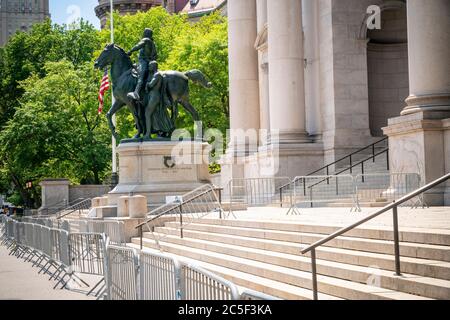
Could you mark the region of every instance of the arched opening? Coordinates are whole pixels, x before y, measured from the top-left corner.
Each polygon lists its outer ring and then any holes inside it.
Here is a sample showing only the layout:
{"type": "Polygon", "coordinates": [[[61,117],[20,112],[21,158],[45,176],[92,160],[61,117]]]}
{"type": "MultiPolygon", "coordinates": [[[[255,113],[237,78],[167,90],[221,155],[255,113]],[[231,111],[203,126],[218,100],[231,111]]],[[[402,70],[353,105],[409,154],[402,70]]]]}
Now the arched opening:
{"type": "Polygon", "coordinates": [[[383,136],[382,128],[387,126],[388,119],[399,116],[405,105],[405,100],[409,94],[408,56],[407,35],[407,20],[406,5],[400,3],[394,6],[387,6],[382,8],[381,19],[381,29],[367,30],[368,45],[367,50],[368,72],[369,102],[369,114],[371,134],[376,137],[383,136]]]}

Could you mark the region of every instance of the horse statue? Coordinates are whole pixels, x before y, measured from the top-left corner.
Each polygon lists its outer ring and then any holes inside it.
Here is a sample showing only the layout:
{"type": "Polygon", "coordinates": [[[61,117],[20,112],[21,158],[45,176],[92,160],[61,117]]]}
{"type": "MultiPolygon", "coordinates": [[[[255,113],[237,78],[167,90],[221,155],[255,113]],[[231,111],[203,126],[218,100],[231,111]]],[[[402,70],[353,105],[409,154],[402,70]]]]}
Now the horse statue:
{"type": "Polygon", "coordinates": [[[199,70],[191,70],[183,73],[176,71],[168,71],[160,72],[161,80],[147,93],[147,84],[143,87],[140,93],[142,100],[141,104],[128,97],[128,93],[134,91],[138,81],[135,69],[131,59],[123,49],[114,44],[109,44],[104,49],[96,61],[94,67],[102,70],[111,65],[111,79],[115,101],[111,108],[107,114],[108,123],[114,137],[119,141],[119,138],[112,120],[113,115],[126,105],[133,115],[138,132],[133,139],[138,139],[143,135],[144,140],[151,140],[151,135],[155,133],[167,137],[171,135],[175,128],[174,124],[178,113],[178,103],[182,105],[191,115],[196,122],[200,120],[198,113],[190,103],[189,98],[189,80],[209,89],[212,85],[199,70]],[[169,118],[167,110],[167,106],[163,98],[165,92],[172,102],[172,116],[169,118]]]}

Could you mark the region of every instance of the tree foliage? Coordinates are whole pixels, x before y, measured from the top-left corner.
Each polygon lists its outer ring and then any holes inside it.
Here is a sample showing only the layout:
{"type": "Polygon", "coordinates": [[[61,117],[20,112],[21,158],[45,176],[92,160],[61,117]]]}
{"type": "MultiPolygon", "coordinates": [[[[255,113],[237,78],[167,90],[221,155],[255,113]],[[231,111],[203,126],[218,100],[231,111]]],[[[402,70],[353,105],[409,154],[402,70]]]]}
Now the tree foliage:
{"type": "Polygon", "coordinates": [[[49,62],[44,67],[46,76],[40,79],[36,73],[20,84],[25,93],[13,117],[4,128],[0,134],[0,159],[4,172],[13,182],[27,204],[35,205],[34,201],[38,199],[38,195],[33,195],[34,190],[29,191],[24,190],[25,183],[32,180],[35,185],[44,177],[69,177],[73,182],[99,184],[109,170],[110,148],[110,133],[105,123],[97,113],[97,94],[99,79],[98,75],[93,69],[90,63],[80,64],[76,70],[71,62],[64,60],[59,62],[49,62]]]}
{"type": "MultiPolygon", "coordinates": [[[[74,183],[101,183],[109,173],[111,164],[111,135],[104,115],[97,115],[97,95],[102,73],[93,69],[93,62],[100,53],[103,46],[110,42],[109,27],[99,32],[82,20],[78,28],[55,25],[48,20],[34,26],[29,33],[18,33],[12,37],[5,47],[0,49],[0,193],[8,192],[15,203],[35,207],[40,203],[40,190],[37,184],[44,178],[68,178],[74,183]],[[33,188],[25,189],[25,183],[33,181],[33,188]]],[[[201,69],[215,86],[209,90],[191,84],[191,102],[198,110],[206,128],[217,128],[224,132],[228,127],[229,118],[228,101],[228,59],[226,19],[217,14],[205,17],[196,23],[189,23],[184,15],[171,15],[161,8],[154,8],[147,12],[129,16],[115,15],[115,42],[127,51],[141,39],[144,28],[152,28],[157,47],[160,70],[170,70],[187,71],[193,69],[201,69]]],[[[122,137],[132,136],[135,131],[132,115],[124,108],[118,116],[118,129],[122,137]]],[[[177,127],[193,129],[193,119],[181,109],[177,127]]],[[[111,99],[109,91],[105,99],[105,109],[109,108],[111,99]]]]}
{"type": "Polygon", "coordinates": [[[1,51],[0,58],[0,69],[2,77],[0,79],[0,129],[14,115],[15,109],[20,99],[24,93],[24,89],[20,86],[20,82],[34,74],[41,78],[45,76],[45,64],[52,61],[55,62],[65,58],[76,66],[92,60],[94,51],[98,49],[99,43],[98,33],[93,26],[83,21],[80,22],[79,28],[70,28],[66,26],[53,25],[49,19],[42,23],[35,24],[29,33],[19,32],[12,37],[1,51]]]}

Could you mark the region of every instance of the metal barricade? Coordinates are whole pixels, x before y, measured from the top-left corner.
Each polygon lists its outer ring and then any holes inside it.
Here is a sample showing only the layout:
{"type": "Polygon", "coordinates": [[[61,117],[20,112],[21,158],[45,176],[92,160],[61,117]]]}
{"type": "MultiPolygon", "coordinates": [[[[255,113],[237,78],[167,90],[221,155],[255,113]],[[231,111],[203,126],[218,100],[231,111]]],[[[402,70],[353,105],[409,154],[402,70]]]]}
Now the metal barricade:
{"type": "Polygon", "coordinates": [[[70,221],[64,220],[60,222],[59,221],[59,226],[61,230],[64,230],[68,232],[69,234],[71,231],[71,227],[69,222],[70,221]]]}
{"type": "MultiPolygon", "coordinates": [[[[376,173],[374,174],[360,174],[355,177],[357,200],[359,204],[362,202],[393,202],[421,187],[421,176],[417,173],[376,173]]],[[[423,206],[423,196],[417,198],[418,202],[423,206]]]]}
{"type": "MultiPolygon", "coordinates": [[[[84,220],[79,220],[78,223],[78,227],[79,233],[87,233],[89,232],[88,221],[84,220]]],[[[73,230],[75,227],[74,222],[72,221],[68,222],[70,223],[71,230],[73,230]]]]}
{"type": "Polygon", "coordinates": [[[60,238],[61,229],[50,229],[51,247],[51,259],[54,261],[60,261],[60,252],[59,248],[61,247],[60,238]]]}
{"type": "Polygon", "coordinates": [[[33,249],[33,224],[31,223],[24,223],[25,229],[25,240],[26,246],[32,249],[33,249]]]}
{"type": "Polygon", "coordinates": [[[24,253],[25,249],[25,228],[24,224],[15,220],[13,220],[13,234],[14,232],[13,238],[14,244],[11,250],[10,255],[15,255],[20,256],[24,253]]]}
{"type": "Polygon", "coordinates": [[[102,234],[80,233],[69,234],[69,253],[72,266],[76,272],[97,275],[104,275],[105,242],[104,236],[102,234]]]}
{"type": "Polygon", "coordinates": [[[315,204],[329,204],[335,202],[348,202],[349,206],[359,209],[356,199],[356,190],[353,176],[349,175],[340,175],[338,176],[311,176],[297,177],[293,180],[294,196],[294,202],[296,206],[307,206],[313,208],[315,204]]]}
{"type": "Polygon", "coordinates": [[[71,264],[69,250],[69,232],[65,230],[58,230],[58,241],[59,245],[58,250],[58,254],[59,258],[58,261],[60,264],[58,268],[55,272],[50,279],[55,278],[56,280],[59,276],[60,278],[54,287],[55,288],[61,283],[63,283],[63,287],[65,287],[66,283],[64,279],[67,276],[73,277],[73,273],[71,268],[71,264]],[[61,277],[61,272],[63,274],[61,277]]]}
{"type": "Polygon", "coordinates": [[[139,279],[140,287],[140,300],[180,300],[182,295],[180,289],[180,266],[177,260],[162,254],[151,253],[152,254],[141,251],[139,259],[140,265],[139,279]]]}
{"type": "Polygon", "coordinates": [[[100,297],[103,293],[106,286],[105,271],[105,260],[107,241],[105,234],[81,233],[73,233],[69,235],[69,256],[71,264],[72,276],[75,272],[79,273],[100,276],[101,280],[92,288],[88,295],[94,292],[99,287],[100,289],[95,294],[96,297],[100,297]]]}
{"type": "Polygon", "coordinates": [[[181,270],[181,284],[182,300],[239,300],[239,293],[237,287],[232,283],[222,278],[215,275],[214,274],[199,267],[182,263],[181,270]]]}
{"type": "Polygon", "coordinates": [[[6,236],[6,218],[8,218],[4,215],[0,215],[0,241],[4,241],[3,240],[6,236]]]}
{"type": "Polygon", "coordinates": [[[124,225],[124,222],[116,221],[93,220],[87,221],[87,228],[89,233],[104,233],[108,236],[110,244],[119,246],[126,245],[124,225]]]}
{"type": "Polygon", "coordinates": [[[108,280],[107,282],[108,286],[107,291],[109,300],[138,300],[138,292],[137,288],[138,284],[138,271],[139,265],[138,256],[135,249],[113,246],[108,246],[107,251],[107,266],[108,280]]]}
{"type": "Polygon", "coordinates": [[[41,230],[42,226],[37,224],[33,224],[33,248],[38,251],[41,251],[42,248],[41,243],[41,230]]]}
{"type": "Polygon", "coordinates": [[[125,226],[124,222],[122,221],[104,221],[104,232],[109,238],[110,243],[117,246],[121,246],[126,245],[125,226]]]}
{"type": "Polygon", "coordinates": [[[246,207],[266,206],[267,207],[271,206],[285,208],[283,207],[292,208],[293,204],[293,198],[292,189],[288,187],[292,181],[287,177],[270,177],[266,178],[258,178],[236,179],[229,180],[228,186],[230,205],[230,214],[233,212],[233,206],[238,207],[242,205],[246,207]]]}
{"type": "Polygon", "coordinates": [[[52,245],[51,241],[52,239],[51,235],[50,228],[46,227],[41,227],[41,249],[44,254],[48,257],[51,257],[52,255],[52,245]]]}

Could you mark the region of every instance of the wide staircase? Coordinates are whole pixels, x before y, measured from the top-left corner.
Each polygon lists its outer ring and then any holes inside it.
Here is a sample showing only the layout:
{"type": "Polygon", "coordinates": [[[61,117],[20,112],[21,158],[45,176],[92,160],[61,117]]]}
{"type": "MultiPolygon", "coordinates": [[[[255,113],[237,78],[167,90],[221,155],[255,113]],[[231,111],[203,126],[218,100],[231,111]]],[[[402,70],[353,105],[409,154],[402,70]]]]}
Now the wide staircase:
{"type": "MultiPolygon", "coordinates": [[[[183,238],[180,237],[180,221],[167,222],[163,227],[156,227],[154,232],[143,233],[143,250],[156,251],[161,250],[199,263],[204,267],[242,287],[262,292],[283,299],[312,299],[311,260],[309,255],[301,255],[300,251],[311,244],[338,230],[337,226],[306,224],[302,223],[209,219],[193,219],[183,229],[183,238]]],[[[450,230],[404,230],[400,232],[401,277],[394,275],[395,265],[392,228],[360,227],[316,249],[319,299],[387,299],[391,300],[430,299],[450,299],[450,230]]],[[[133,238],[131,246],[140,249],[140,238],[133,238]]]]}

